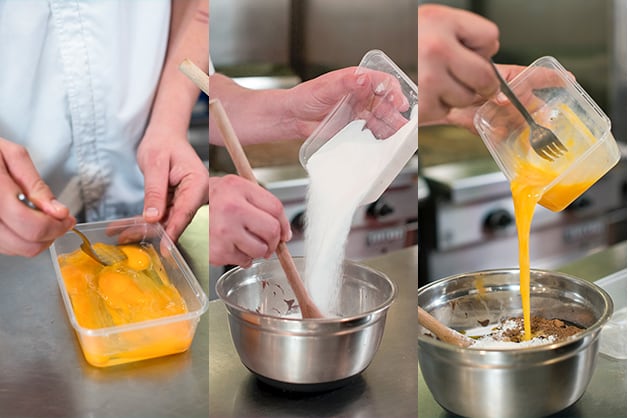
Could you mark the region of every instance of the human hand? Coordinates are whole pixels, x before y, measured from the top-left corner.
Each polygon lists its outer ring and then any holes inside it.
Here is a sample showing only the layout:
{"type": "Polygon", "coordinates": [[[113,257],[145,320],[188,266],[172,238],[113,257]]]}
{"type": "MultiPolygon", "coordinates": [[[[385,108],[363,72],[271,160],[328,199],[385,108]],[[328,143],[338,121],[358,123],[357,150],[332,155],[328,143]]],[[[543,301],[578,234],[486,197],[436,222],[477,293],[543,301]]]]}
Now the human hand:
{"type": "Polygon", "coordinates": [[[419,124],[434,123],[446,118],[452,108],[464,108],[477,103],[482,98],[492,97],[498,90],[499,82],[489,62],[490,58],[499,50],[499,29],[494,23],[476,14],[463,10],[440,5],[427,4],[418,7],[418,76],[419,98],[419,124]]]}
{"type": "MultiPolygon", "coordinates": [[[[444,119],[444,123],[454,125],[468,129],[471,133],[477,133],[473,119],[479,107],[483,105],[486,101],[486,99],[478,96],[476,101],[464,108],[452,108],[448,113],[444,119]]],[[[508,82],[515,78],[520,72],[526,68],[525,66],[513,65],[497,65],[499,71],[503,78],[508,82]]],[[[510,104],[507,98],[500,93],[496,98],[497,103],[510,104]]]]}
{"type": "Polygon", "coordinates": [[[175,138],[164,133],[154,133],[147,132],[138,148],[137,155],[138,164],[144,175],[145,183],[144,209],[143,216],[147,222],[162,222],[166,232],[173,241],[177,240],[190,222],[199,208],[208,202],[208,191],[209,177],[207,169],[186,138],[175,138]]]}
{"type": "Polygon", "coordinates": [[[348,120],[356,118],[366,120],[366,125],[377,138],[385,138],[393,134],[408,121],[401,113],[409,110],[409,104],[400,87],[398,80],[389,73],[361,68],[349,67],[324,74],[316,78],[297,85],[288,91],[286,108],[288,113],[287,120],[294,122],[299,137],[307,138],[324,118],[338,103],[344,96],[350,94],[351,98],[349,106],[352,113],[345,118],[348,120]]]}
{"type": "Polygon", "coordinates": [[[234,264],[246,268],[251,266],[253,259],[262,257],[269,258],[275,251],[280,241],[289,241],[291,237],[290,224],[283,210],[282,204],[276,197],[256,183],[235,175],[227,175],[223,177],[211,177],[209,188],[210,197],[209,202],[210,263],[216,265],[234,264]]]}
{"type": "Polygon", "coordinates": [[[0,138],[0,196],[4,196],[4,200],[0,208],[0,254],[15,255],[31,257],[40,253],[49,247],[55,239],[63,235],[76,224],[76,220],[65,206],[57,201],[49,188],[39,175],[26,149],[5,139],[0,138]],[[40,210],[32,210],[17,199],[19,193],[25,194],[28,198],[40,210]]]}

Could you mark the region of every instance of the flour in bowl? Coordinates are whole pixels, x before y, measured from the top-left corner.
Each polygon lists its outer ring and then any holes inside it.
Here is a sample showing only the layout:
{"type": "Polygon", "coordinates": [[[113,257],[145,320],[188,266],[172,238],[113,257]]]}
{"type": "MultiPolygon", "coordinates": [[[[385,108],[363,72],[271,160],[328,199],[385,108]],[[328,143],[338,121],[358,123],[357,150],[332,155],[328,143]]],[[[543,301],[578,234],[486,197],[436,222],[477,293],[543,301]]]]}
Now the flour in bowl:
{"type": "Polygon", "coordinates": [[[499,324],[499,326],[479,327],[467,331],[466,335],[470,337],[474,338],[475,342],[469,347],[476,349],[517,349],[548,344],[552,343],[556,341],[556,337],[552,335],[536,337],[525,341],[511,341],[506,335],[514,330],[519,328],[520,324],[517,321],[510,319],[499,324]]]}
{"type": "Polygon", "coordinates": [[[470,347],[476,349],[518,349],[543,345],[559,342],[580,332],[582,328],[558,319],[548,319],[536,316],[532,316],[531,320],[532,324],[532,338],[526,340],[524,330],[523,317],[509,318],[501,321],[497,324],[474,328],[466,331],[466,335],[476,340],[470,347]]]}
{"type": "Polygon", "coordinates": [[[389,165],[401,158],[406,162],[412,155],[404,155],[403,148],[409,138],[417,128],[417,110],[415,106],[409,122],[404,125],[392,136],[384,140],[376,139],[370,130],[365,128],[366,121],[362,120],[353,121],[346,126],[312,155],[306,165],[310,181],[307,199],[305,239],[305,267],[304,278],[305,284],[313,300],[325,316],[339,316],[338,296],[342,283],[342,266],[345,255],[345,247],[355,211],[362,203],[373,187],[382,186],[378,182],[389,165]]]}

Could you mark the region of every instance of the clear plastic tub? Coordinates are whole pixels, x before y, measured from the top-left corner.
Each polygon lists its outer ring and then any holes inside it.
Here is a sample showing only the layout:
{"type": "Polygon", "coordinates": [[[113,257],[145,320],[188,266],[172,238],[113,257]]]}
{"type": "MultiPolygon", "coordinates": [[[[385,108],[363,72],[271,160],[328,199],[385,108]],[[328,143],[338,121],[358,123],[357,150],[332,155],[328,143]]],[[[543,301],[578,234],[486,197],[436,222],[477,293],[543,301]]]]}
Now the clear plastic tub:
{"type": "Polygon", "coordinates": [[[618,272],[598,280],[595,283],[607,292],[611,297],[613,301],[614,309],[612,317],[604,326],[602,330],[600,344],[600,353],[604,354],[611,357],[625,360],[627,357],[627,320],[626,316],[627,300],[627,272],[625,268],[624,270],[618,272]]]}
{"type": "MultiPolygon", "coordinates": [[[[359,121],[364,121],[363,131],[355,142],[355,146],[368,146],[369,141],[373,146],[378,146],[382,149],[377,155],[377,161],[362,161],[363,166],[378,171],[378,176],[372,183],[364,186],[370,188],[361,203],[367,204],[376,200],[390,184],[417,150],[418,142],[417,86],[393,61],[380,50],[371,50],[365,54],[355,72],[368,75],[373,87],[373,96],[365,100],[363,92],[346,95],[325,118],[302,145],[299,156],[301,164],[307,169],[307,162],[314,153],[323,152],[326,144],[342,140],[338,134],[350,124],[359,121]],[[388,106],[403,97],[408,106],[404,110],[397,109],[391,112],[388,106]],[[390,137],[399,133],[399,137],[386,144],[390,137]],[[382,124],[387,125],[382,130],[382,124]]],[[[348,161],[353,157],[347,154],[348,161]]]]}
{"type": "MultiPolygon", "coordinates": [[[[169,238],[160,224],[147,224],[140,217],[118,220],[80,224],[76,227],[87,236],[93,244],[97,242],[108,244],[126,244],[141,243],[153,248],[165,275],[168,286],[173,285],[185,305],[185,310],[178,314],[132,323],[102,327],[94,327],[84,326],[79,323],[74,303],[79,303],[79,299],[74,299],[78,291],[68,286],[62,275],[59,256],[73,252],[80,247],[81,239],[75,234],[70,232],[59,238],[51,246],[50,251],[60,290],[70,322],[75,331],[85,358],[92,366],[103,367],[126,363],[183,352],[188,350],[195,334],[200,317],[208,308],[208,298],[204,292],[177,248],[169,238]]],[[[92,309],[92,305],[82,305],[82,309],[92,309]]]]}
{"type": "Polygon", "coordinates": [[[510,181],[519,176],[539,184],[540,191],[540,204],[555,212],[565,208],[614,166],[620,160],[620,153],[611,131],[610,119],[554,57],[543,57],[536,60],[509,83],[512,90],[531,114],[537,123],[550,129],[569,150],[564,155],[550,162],[536,154],[529,144],[529,129],[524,119],[502,94],[484,104],[475,115],[474,124],[487,147],[500,168],[510,181]]]}

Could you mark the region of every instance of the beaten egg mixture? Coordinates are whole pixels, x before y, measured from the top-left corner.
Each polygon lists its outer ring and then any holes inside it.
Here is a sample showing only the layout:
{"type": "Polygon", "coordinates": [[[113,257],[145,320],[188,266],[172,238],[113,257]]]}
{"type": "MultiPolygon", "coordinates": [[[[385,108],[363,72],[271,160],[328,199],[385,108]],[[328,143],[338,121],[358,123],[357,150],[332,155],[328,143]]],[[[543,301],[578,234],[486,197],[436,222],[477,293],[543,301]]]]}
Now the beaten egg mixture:
{"type": "MultiPolygon", "coordinates": [[[[553,162],[548,162],[539,158],[521,159],[516,160],[516,174],[510,185],[513,199],[516,224],[519,244],[520,285],[524,322],[525,340],[529,340],[533,337],[531,333],[530,304],[530,268],[529,245],[530,230],[535,207],[538,203],[554,211],[561,211],[595,182],[598,178],[591,178],[571,183],[567,179],[544,191],[547,186],[580,155],[597,140],[568,106],[561,105],[551,127],[556,135],[569,151],[553,162]]],[[[528,144],[529,129],[525,129],[518,138],[519,143],[528,144]]]]}
{"type": "MultiPolygon", "coordinates": [[[[98,263],[79,249],[71,253],[59,255],[58,260],[62,276],[79,326],[91,330],[96,330],[141,322],[181,314],[187,312],[186,304],[176,288],[170,281],[156,251],[151,245],[135,244],[117,247],[126,255],[126,259],[109,266],[104,266],[98,263]]],[[[193,328],[187,320],[161,325],[156,329],[146,328],[113,333],[105,338],[96,336],[81,338],[81,345],[86,358],[92,365],[105,366],[144,359],[184,351],[189,347],[193,336],[193,328]]],[[[107,244],[95,243],[94,247],[97,251],[107,251],[107,244]]]]}

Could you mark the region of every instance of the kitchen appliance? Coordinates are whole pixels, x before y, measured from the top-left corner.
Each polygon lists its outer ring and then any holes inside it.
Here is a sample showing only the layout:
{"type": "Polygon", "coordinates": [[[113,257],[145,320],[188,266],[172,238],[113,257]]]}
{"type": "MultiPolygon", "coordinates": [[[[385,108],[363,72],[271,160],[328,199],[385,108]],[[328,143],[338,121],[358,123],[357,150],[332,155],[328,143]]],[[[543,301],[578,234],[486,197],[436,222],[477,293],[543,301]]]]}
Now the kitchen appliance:
{"type": "MultiPolygon", "coordinates": [[[[419,285],[454,274],[478,270],[518,266],[518,244],[512,198],[508,181],[490,157],[434,165],[424,168],[423,173],[430,187],[431,196],[419,209],[420,226],[419,231],[419,285]]],[[[563,211],[553,212],[539,205],[535,209],[530,235],[530,258],[532,267],[549,269],[626,239],[626,170],[625,147],[621,146],[622,158],[618,164],[563,211]]]]}
{"type": "MultiPolygon", "coordinates": [[[[377,200],[371,204],[359,207],[354,215],[349,235],[347,241],[345,257],[354,260],[360,260],[416,244],[418,239],[417,207],[416,202],[418,167],[418,158],[415,154],[377,200]]],[[[309,181],[306,170],[301,165],[284,165],[280,166],[254,168],[255,175],[259,182],[282,202],[286,215],[291,222],[293,237],[287,244],[290,251],[294,256],[304,256],[304,227],[307,189],[309,181]]],[[[420,194],[426,193],[423,181],[421,181],[420,194]]]]}

